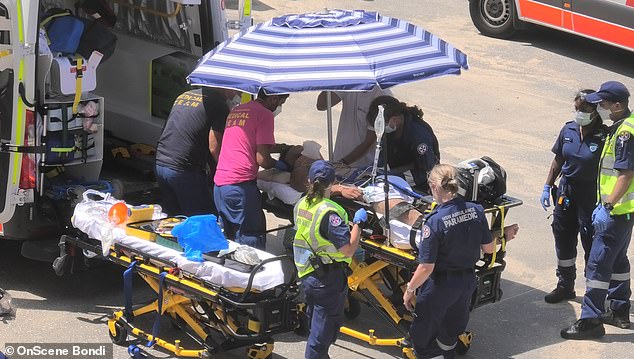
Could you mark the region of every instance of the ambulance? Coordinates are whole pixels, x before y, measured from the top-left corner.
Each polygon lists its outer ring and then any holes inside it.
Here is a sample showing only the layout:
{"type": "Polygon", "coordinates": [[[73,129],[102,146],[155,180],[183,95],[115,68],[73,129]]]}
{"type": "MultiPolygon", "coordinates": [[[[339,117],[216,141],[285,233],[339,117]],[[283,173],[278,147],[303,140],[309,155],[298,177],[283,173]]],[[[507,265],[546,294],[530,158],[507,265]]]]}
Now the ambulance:
{"type": "Polygon", "coordinates": [[[502,38],[507,38],[513,35],[516,30],[522,28],[525,23],[532,23],[579,35],[628,50],[634,51],[634,0],[469,0],[469,7],[471,18],[476,28],[484,35],[502,38]]]}
{"type": "Polygon", "coordinates": [[[187,89],[185,78],[202,55],[227,38],[228,27],[223,0],[0,0],[0,240],[23,240],[22,253],[27,256],[45,239],[56,239],[69,228],[72,209],[82,189],[94,187],[114,191],[112,183],[118,183],[120,195],[156,188],[152,178],[153,164],[151,149],[156,143],[175,97],[187,89]],[[76,47],[73,41],[73,35],[80,39],[76,47]]]}

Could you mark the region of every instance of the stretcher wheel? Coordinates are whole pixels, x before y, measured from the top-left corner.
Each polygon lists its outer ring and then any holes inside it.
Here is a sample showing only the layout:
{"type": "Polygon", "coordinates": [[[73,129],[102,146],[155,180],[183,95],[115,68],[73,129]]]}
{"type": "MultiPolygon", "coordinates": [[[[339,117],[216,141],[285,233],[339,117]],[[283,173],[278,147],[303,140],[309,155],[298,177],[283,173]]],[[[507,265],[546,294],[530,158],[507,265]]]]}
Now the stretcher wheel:
{"type": "Polygon", "coordinates": [[[356,318],[360,315],[361,311],[361,305],[360,301],[352,297],[353,296],[349,293],[347,296],[346,301],[344,307],[344,313],[347,318],[352,320],[356,318]]]}
{"type": "Polygon", "coordinates": [[[462,355],[466,354],[469,349],[473,339],[473,336],[471,332],[466,331],[458,337],[458,339],[457,344],[455,349],[457,354],[462,355]]]}
{"type": "Polygon", "coordinates": [[[272,353],[274,348],[274,342],[270,340],[270,342],[262,344],[255,344],[250,347],[246,349],[247,359],[272,359],[273,355],[272,353]]]}
{"type": "Polygon", "coordinates": [[[306,337],[308,336],[309,332],[309,327],[308,318],[304,312],[303,311],[298,313],[298,324],[297,328],[294,329],[294,333],[299,336],[306,337]]]}
{"type": "Polygon", "coordinates": [[[115,323],[114,325],[115,329],[115,334],[113,335],[110,331],[110,329],[108,332],[112,342],[117,345],[124,346],[126,345],[127,341],[127,331],[125,327],[120,324],[116,322],[115,323]]]}

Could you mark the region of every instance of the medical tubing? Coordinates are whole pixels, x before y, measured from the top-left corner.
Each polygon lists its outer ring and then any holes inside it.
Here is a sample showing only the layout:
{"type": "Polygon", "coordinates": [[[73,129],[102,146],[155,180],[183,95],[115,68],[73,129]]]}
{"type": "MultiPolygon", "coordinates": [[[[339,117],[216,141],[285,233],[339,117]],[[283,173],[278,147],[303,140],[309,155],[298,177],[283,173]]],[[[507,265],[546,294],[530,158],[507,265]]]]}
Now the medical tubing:
{"type": "Polygon", "coordinates": [[[152,329],[152,340],[145,345],[148,347],[152,347],[156,341],[156,337],[158,336],[160,328],[160,321],[162,313],[163,295],[163,289],[166,277],[168,273],[164,271],[160,273],[159,281],[158,294],[158,305],[157,312],[154,323],[152,329]]]}
{"type": "Polygon", "coordinates": [[[413,197],[417,199],[421,199],[425,197],[413,191],[406,188],[400,186],[392,182],[389,182],[394,188],[403,193],[409,196],[413,197]]]}
{"type": "Polygon", "coordinates": [[[381,144],[385,130],[384,106],[378,104],[378,110],[377,115],[374,122],[374,128],[376,136],[376,146],[375,153],[372,170],[372,183],[374,184],[377,172],[378,161],[381,149],[381,144]]]}
{"type": "Polygon", "coordinates": [[[388,149],[387,139],[384,139],[385,156],[384,167],[384,183],[385,203],[384,207],[385,225],[384,227],[387,239],[388,246],[391,246],[391,235],[389,219],[389,187],[387,167],[388,165],[387,157],[388,149]]]}
{"type": "Polygon", "coordinates": [[[132,279],[137,262],[133,260],[123,274],[124,298],[125,307],[124,310],[124,316],[127,322],[132,323],[133,319],[132,300],[132,291],[133,287],[132,279]]]}

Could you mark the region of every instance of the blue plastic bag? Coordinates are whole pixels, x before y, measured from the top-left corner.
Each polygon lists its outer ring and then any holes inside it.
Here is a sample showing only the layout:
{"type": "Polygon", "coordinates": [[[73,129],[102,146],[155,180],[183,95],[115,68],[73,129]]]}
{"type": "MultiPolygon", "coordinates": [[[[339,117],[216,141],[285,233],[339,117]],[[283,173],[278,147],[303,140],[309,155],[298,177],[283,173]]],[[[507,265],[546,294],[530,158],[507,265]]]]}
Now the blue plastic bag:
{"type": "Polygon", "coordinates": [[[179,244],[184,248],[184,254],[187,259],[194,261],[203,262],[202,254],[209,252],[222,250],[228,248],[228,242],[224,236],[217,222],[217,217],[211,214],[209,215],[200,215],[188,217],[185,221],[175,226],[172,231],[172,235],[176,236],[179,244]]]}

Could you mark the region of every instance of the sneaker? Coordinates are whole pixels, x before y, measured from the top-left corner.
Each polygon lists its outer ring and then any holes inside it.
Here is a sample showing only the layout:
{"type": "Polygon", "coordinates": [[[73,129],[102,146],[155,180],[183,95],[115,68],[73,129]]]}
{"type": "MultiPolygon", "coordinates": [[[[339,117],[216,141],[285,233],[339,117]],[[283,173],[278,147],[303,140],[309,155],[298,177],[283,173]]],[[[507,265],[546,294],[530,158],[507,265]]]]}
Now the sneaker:
{"type": "Polygon", "coordinates": [[[623,329],[630,329],[629,311],[624,313],[626,314],[616,313],[610,310],[603,314],[601,318],[602,323],[613,326],[623,329]]]}
{"type": "Polygon", "coordinates": [[[561,287],[557,287],[544,297],[545,302],[553,304],[558,303],[564,300],[570,300],[576,298],[576,294],[574,290],[568,289],[561,287]]]}
{"type": "Polygon", "coordinates": [[[579,340],[594,339],[602,337],[605,335],[605,330],[603,325],[600,319],[596,318],[589,318],[585,319],[580,319],[572,325],[570,327],[562,329],[560,333],[561,337],[565,339],[579,340]]]}

